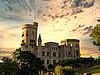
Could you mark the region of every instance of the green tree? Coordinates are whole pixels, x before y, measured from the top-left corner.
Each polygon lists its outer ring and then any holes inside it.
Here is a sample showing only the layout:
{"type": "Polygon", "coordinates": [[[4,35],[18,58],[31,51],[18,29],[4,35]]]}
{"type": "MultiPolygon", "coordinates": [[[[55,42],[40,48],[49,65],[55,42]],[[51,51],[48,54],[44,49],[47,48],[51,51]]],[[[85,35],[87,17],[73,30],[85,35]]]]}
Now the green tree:
{"type": "Polygon", "coordinates": [[[44,66],[42,64],[42,60],[41,62],[40,58],[38,58],[34,55],[32,55],[34,54],[29,51],[21,51],[21,49],[18,49],[14,52],[13,52],[12,56],[13,54],[13,59],[17,61],[20,65],[20,70],[18,75],[20,74],[20,75],[24,74],[25,75],[38,75],[39,73],[39,71],[43,70],[44,66]]]}
{"type": "Polygon", "coordinates": [[[93,43],[92,41],[93,45],[96,45],[99,49],[100,52],[100,24],[97,24],[93,29],[91,35],[90,33],[90,37],[92,37],[93,43]]]}
{"type": "Polygon", "coordinates": [[[74,75],[74,71],[72,67],[71,66],[67,66],[63,67],[58,65],[55,67],[55,71],[56,75],[74,75]]]}
{"type": "Polygon", "coordinates": [[[16,73],[19,68],[19,64],[14,61],[11,61],[13,60],[7,57],[3,57],[3,59],[2,57],[3,63],[0,64],[0,75],[16,75],[16,73]]]}

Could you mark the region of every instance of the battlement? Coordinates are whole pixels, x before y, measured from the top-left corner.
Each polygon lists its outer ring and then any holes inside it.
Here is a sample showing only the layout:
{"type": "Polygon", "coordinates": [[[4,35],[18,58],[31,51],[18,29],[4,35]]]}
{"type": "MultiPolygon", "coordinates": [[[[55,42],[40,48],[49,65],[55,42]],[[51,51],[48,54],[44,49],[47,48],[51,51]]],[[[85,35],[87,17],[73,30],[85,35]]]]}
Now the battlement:
{"type": "Polygon", "coordinates": [[[31,23],[33,24],[26,24],[22,26],[22,30],[26,28],[30,28],[37,29],[38,25],[38,23],[36,22],[31,23]]]}

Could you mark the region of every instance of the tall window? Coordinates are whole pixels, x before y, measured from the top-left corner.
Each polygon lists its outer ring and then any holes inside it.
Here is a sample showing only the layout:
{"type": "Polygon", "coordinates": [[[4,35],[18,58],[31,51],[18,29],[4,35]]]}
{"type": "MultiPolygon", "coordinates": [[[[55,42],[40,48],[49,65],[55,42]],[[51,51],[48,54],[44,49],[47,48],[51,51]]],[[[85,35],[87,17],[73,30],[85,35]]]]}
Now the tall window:
{"type": "Polygon", "coordinates": [[[30,43],[34,43],[36,41],[31,39],[30,38],[30,43]]]}
{"type": "Polygon", "coordinates": [[[53,51],[53,46],[52,49],[53,51]]]}
{"type": "Polygon", "coordinates": [[[54,49],[55,51],[55,46],[54,49]]]}
{"type": "Polygon", "coordinates": [[[54,51],[53,56],[56,56],[56,53],[54,51]]]}
{"type": "Polygon", "coordinates": [[[45,61],[43,59],[42,61],[43,65],[45,61]]]}
{"type": "Polygon", "coordinates": [[[49,64],[49,60],[47,60],[47,64],[49,64]]]}
{"type": "Polygon", "coordinates": [[[68,55],[70,55],[70,52],[68,52],[68,55]]]}
{"type": "Polygon", "coordinates": [[[24,40],[22,40],[22,43],[24,43],[24,40]]]}
{"type": "Polygon", "coordinates": [[[59,52],[59,58],[61,56],[59,52]]]}
{"type": "Polygon", "coordinates": [[[68,52],[66,52],[66,56],[70,56],[70,51],[68,52]]]}
{"type": "Polygon", "coordinates": [[[26,33],[26,36],[28,36],[28,30],[26,33]]]}
{"type": "Polygon", "coordinates": [[[53,64],[57,63],[56,62],[56,60],[53,60],[53,64]]]}
{"type": "Polygon", "coordinates": [[[34,38],[34,31],[32,31],[32,34],[34,38]]]}
{"type": "Polygon", "coordinates": [[[68,45],[71,46],[71,44],[68,45]]]}
{"type": "Polygon", "coordinates": [[[77,49],[76,53],[76,56],[79,56],[79,51],[77,49]]]}
{"type": "Polygon", "coordinates": [[[45,52],[42,52],[42,56],[45,56],[45,52]]]}
{"type": "Polygon", "coordinates": [[[47,52],[47,56],[49,56],[49,52],[47,52]]]}
{"type": "Polygon", "coordinates": [[[79,47],[79,44],[76,44],[76,47],[79,47]]]}
{"type": "Polygon", "coordinates": [[[57,46],[56,49],[57,51],[57,46]]]}

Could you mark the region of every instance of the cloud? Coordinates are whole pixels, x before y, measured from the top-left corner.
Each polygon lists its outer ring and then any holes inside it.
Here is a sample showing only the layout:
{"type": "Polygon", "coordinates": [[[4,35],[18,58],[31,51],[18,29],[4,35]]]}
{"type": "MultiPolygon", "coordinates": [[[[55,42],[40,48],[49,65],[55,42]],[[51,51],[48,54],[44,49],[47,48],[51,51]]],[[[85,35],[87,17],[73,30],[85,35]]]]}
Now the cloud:
{"type": "Polygon", "coordinates": [[[83,11],[84,10],[80,9],[76,8],[78,9],[74,9],[72,15],[77,14],[83,12],[83,11]]]}
{"type": "Polygon", "coordinates": [[[1,28],[0,33],[0,38],[8,39],[11,38],[15,38],[21,36],[16,32],[21,28],[18,26],[8,26],[7,24],[1,23],[0,24],[0,30],[1,28]]]}
{"type": "Polygon", "coordinates": [[[81,56],[84,57],[91,57],[89,56],[98,57],[100,53],[99,51],[86,50],[81,50],[81,56]]]}
{"type": "MultiPolygon", "coordinates": [[[[3,48],[15,48],[20,46],[21,40],[21,27],[20,25],[27,23],[31,23],[32,21],[36,21],[36,19],[39,23],[39,32],[44,35],[43,40],[43,42],[52,41],[57,41],[57,42],[64,39],[69,38],[74,38],[79,39],[83,42],[85,42],[81,44],[86,46],[91,43],[87,40],[83,41],[83,39],[87,38],[89,33],[91,32],[92,27],[89,26],[94,26],[96,23],[97,18],[98,20],[100,10],[98,9],[100,6],[98,0],[62,0],[12,0],[14,1],[9,0],[1,0],[0,2],[0,35],[0,47],[3,48]],[[37,19],[33,18],[36,16],[34,15],[37,15],[37,19]],[[5,2],[3,4],[1,1],[5,2]],[[82,40],[80,39],[83,38],[82,40]],[[59,38],[58,36],[59,34],[59,38]]],[[[85,47],[84,51],[85,50],[92,50],[88,47],[85,47]]],[[[89,46],[92,47],[92,45],[89,46]]]]}
{"type": "Polygon", "coordinates": [[[85,2],[84,4],[85,9],[86,8],[90,7],[94,5],[95,0],[91,0],[91,2],[85,2]]]}
{"type": "Polygon", "coordinates": [[[71,8],[80,7],[88,8],[94,5],[95,0],[73,0],[72,5],[71,3],[71,8]]]}
{"type": "Polygon", "coordinates": [[[0,48],[0,58],[5,57],[3,56],[7,57],[11,57],[11,54],[15,51],[13,50],[17,50],[14,48],[0,48]]]}
{"type": "Polygon", "coordinates": [[[87,35],[88,34],[92,31],[93,27],[94,26],[83,27],[86,25],[78,25],[80,26],[76,28],[69,32],[79,32],[83,35],[87,35]]]}
{"type": "Polygon", "coordinates": [[[11,54],[13,52],[5,51],[0,51],[0,54],[7,54],[5,53],[11,54]]]}
{"type": "Polygon", "coordinates": [[[0,58],[5,57],[11,57],[11,54],[5,54],[7,53],[3,54],[0,54],[0,58]]]}

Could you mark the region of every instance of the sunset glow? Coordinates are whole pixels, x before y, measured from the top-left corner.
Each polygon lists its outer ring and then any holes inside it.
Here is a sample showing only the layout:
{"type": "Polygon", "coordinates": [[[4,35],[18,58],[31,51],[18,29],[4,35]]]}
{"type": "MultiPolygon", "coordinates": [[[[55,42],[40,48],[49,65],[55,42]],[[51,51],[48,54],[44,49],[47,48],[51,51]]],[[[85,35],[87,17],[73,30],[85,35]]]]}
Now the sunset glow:
{"type": "MultiPolygon", "coordinates": [[[[15,4],[14,5],[12,1],[10,5],[9,2],[4,1],[4,3],[3,4],[1,0],[0,12],[0,56],[10,56],[10,55],[15,49],[20,47],[22,30],[22,25],[29,23],[33,23],[31,22],[36,21],[39,23],[38,30],[38,34],[41,33],[41,35],[43,43],[50,41],[57,42],[60,44],[61,44],[61,40],[68,39],[78,39],[80,40],[80,44],[82,57],[87,57],[92,56],[97,57],[100,53],[98,50],[98,48],[92,44],[91,38],[89,36],[90,33],[93,28],[97,23],[97,20],[100,19],[100,1],[98,0],[93,1],[95,2],[91,2],[94,0],[87,0],[85,1],[89,3],[88,4],[87,6],[81,5],[83,6],[77,5],[75,8],[75,4],[73,1],[75,0],[70,0],[67,2],[64,0],[37,0],[39,1],[35,3],[30,2],[30,0],[24,0],[27,4],[29,6],[24,5],[24,2],[20,1],[20,3],[19,3],[14,0],[15,2],[15,4]],[[93,4],[89,6],[90,3],[94,3],[93,4]],[[7,4],[10,8],[9,8],[5,5],[7,4]],[[35,12],[35,9],[37,9],[37,12],[35,12]],[[71,6],[74,5],[73,7],[71,6]],[[35,17],[36,16],[38,17],[35,17]]],[[[84,1],[83,4],[85,3],[84,1]]]]}

